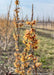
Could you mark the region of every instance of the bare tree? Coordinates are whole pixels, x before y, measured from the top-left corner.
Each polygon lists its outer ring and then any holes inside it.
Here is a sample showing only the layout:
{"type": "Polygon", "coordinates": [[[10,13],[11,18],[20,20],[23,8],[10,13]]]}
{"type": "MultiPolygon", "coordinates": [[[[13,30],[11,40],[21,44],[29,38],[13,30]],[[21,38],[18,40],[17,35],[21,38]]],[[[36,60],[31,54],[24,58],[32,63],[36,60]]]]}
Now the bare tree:
{"type": "Polygon", "coordinates": [[[8,32],[7,34],[8,30],[8,25],[9,23],[10,11],[12,3],[12,0],[11,1],[9,7],[9,9],[7,15],[7,21],[6,32],[6,43],[5,50],[7,50],[8,44],[8,43],[7,40],[8,42],[7,38],[8,32]]]}
{"type": "Polygon", "coordinates": [[[34,14],[33,11],[33,3],[32,6],[32,11],[31,20],[32,22],[34,14]]]}

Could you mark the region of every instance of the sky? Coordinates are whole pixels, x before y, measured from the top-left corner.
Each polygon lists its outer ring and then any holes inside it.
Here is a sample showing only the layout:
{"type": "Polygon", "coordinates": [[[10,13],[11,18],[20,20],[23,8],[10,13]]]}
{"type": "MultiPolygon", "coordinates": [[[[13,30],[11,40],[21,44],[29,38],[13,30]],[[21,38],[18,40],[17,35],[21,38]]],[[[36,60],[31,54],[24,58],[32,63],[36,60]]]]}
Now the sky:
{"type": "MultiPolygon", "coordinates": [[[[43,15],[45,20],[46,19],[49,17],[52,19],[54,19],[54,0],[20,0],[20,6],[19,4],[20,10],[19,9],[20,13],[19,14],[20,18],[27,16],[25,15],[27,15],[30,20],[31,16],[32,4],[34,5],[34,18],[35,20],[38,16],[40,18],[38,19],[43,19],[43,15]]],[[[7,15],[8,10],[11,0],[0,0],[0,16],[5,15],[7,15]]],[[[12,0],[12,4],[11,8],[10,13],[11,18],[13,18],[15,6],[14,1],[16,0],[12,0]]]]}

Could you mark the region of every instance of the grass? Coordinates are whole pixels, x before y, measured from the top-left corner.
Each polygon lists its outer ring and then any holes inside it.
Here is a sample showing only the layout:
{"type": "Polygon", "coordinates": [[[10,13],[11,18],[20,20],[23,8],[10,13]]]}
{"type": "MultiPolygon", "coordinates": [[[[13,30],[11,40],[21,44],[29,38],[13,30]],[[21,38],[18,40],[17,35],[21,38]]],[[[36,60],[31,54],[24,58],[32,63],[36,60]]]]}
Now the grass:
{"type": "MultiPolygon", "coordinates": [[[[42,62],[42,68],[47,70],[50,69],[50,70],[54,69],[54,65],[53,67],[54,63],[53,65],[54,59],[53,61],[54,55],[54,39],[53,39],[49,37],[49,38],[38,35],[37,34],[37,39],[41,40],[40,41],[38,45],[39,48],[38,49],[36,52],[34,52],[35,55],[39,57],[39,61],[42,62]]],[[[53,31],[49,31],[37,29],[39,31],[51,34],[52,32],[53,31]]],[[[23,35],[24,31],[24,29],[22,32],[22,29],[20,34],[22,34],[21,36],[25,35],[24,34],[23,35]]],[[[29,29],[28,25],[27,27],[26,25],[25,29],[29,29]]],[[[23,38],[20,39],[23,40],[23,38]]],[[[21,45],[23,45],[22,43],[21,45]]]]}
{"type": "Polygon", "coordinates": [[[2,54],[3,56],[7,56],[7,53],[3,52],[2,54]]]}
{"type": "Polygon", "coordinates": [[[50,38],[43,37],[38,35],[38,39],[40,39],[39,48],[35,54],[36,55],[40,56],[40,61],[41,61],[43,65],[42,66],[43,70],[44,68],[47,69],[53,69],[54,68],[53,64],[54,60],[53,61],[54,57],[54,45],[53,47],[54,43],[54,40],[50,38]]]}
{"type": "Polygon", "coordinates": [[[39,29],[35,29],[38,31],[43,32],[47,34],[47,33],[50,34],[54,34],[54,31],[50,31],[39,29]]]}
{"type": "Polygon", "coordinates": [[[4,64],[4,61],[0,61],[0,64],[4,64]]]}
{"type": "MultiPolygon", "coordinates": [[[[42,62],[42,69],[44,69],[48,70],[48,69],[52,70],[53,69],[54,71],[54,59],[53,61],[54,57],[54,40],[53,39],[49,37],[49,38],[38,35],[37,34],[37,39],[41,40],[40,41],[38,45],[39,48],[38,49],[36,52],[34,52],[35,55],[39,57],[39,61],[42,62]]],[[[20,35],[21,36],[19,41],[20,43],[20,47],[23,47],[24,49],[25,46],[22,41],[23,39],[23,35],[24,37],[25,30],[22,30],[21,28],[20,35]]],[[[7,53],[3,52],[2,57],[2,58],[7,60],[9,57],[8,58],[7,53]]],[[[42,32],[49,33],[49,34],[53,32],[50,31],[47,31],[43,30],[45,31],[38,29],[37,30],[42,32]]],[[[28,29],[31,27],[26,26],[23,28],[28,29]]],[[[0,64],[5,62],[2,60],[1,59],[0,64]]],[[[13,64],[9,65],[12,66],[12,65],[13,64]]],[[[12,50],[12,49],[11,48],[11,50],[12,50]]]]}
{"type": "Polygon", "coordinates": [[[50,30],[54,30],[54,22],[51,26],[51,23],[48,24],[47,22],[47,27],[45,22],[44,26],[44,28],[42,23],[40,23],[38,24],[37,22],[36,27],[37,28],[42,28],[50,30]]]}
{"type": "Polygon", "coordinates": [[[3,59],[8,59],[8,56],[2,56],[3,59]]]}

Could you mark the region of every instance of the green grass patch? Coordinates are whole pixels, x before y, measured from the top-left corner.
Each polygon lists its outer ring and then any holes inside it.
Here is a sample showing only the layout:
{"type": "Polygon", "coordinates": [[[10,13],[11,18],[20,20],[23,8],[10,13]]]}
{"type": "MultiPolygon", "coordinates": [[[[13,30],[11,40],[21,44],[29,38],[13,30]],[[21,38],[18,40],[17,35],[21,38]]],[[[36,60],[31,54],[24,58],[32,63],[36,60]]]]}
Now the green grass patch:
{"type": "Polygon", "coordinates": [[[8,59],[8,56],[2,56],[3,59],[8,59]]]}
{"type": "Polygon", "coordinates": [[[4,61],[0,61],[0,64],[4,64],[4,61]]]}

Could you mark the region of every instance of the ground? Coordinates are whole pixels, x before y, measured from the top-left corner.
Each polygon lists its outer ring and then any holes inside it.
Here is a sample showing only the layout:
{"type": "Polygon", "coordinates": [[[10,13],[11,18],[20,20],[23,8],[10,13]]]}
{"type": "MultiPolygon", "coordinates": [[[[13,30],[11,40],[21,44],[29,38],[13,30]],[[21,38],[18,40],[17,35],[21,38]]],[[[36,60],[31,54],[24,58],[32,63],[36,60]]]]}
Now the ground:
{"type": "MultiPolygon", "coordinates": [[[[39,57],[39,61],[42,62],[42,66],[41,66],[39,70],[38,68],[38,72],[43,72],[41,73],[46,72],[53,72],[54,70],[54,59],[53,61],[54,57],[54,39],[51,37],[47,37],[46,35],[51,34],[49,35],[54,34],[54,31],[47,30],[39,29],[36,28],[37,39],[40,40],[38,46],[39,47],[36,52],[34,52],[35,55],[39,57]],[[41,33],[43,33],[41,36],[38,32],[39,31],[41,33]],[[44,37],[43,34],[45,33],[46,34],[44,37]]],[[[11,48],[7,48],[9,49],[6,51],[2,50],[2,48],[0,48],[0,74],[3,75],[1,73],[5,72],[9,70],[9,71],[14,72],[14,67],[13,63],[15,59],[14,54],[15,50],[14,43],[13,36],[11,36],[12,40],[11,41],[13,42],[11,48]]],[[[25,25],[22,29],[21,27],[20,35],[21,33],[21,37],[19,42],[20,42],[20,50],[21,50],[25,47],[23,43],[22,42],[23,38],[22,37],[24,35],[25,29],[29,29],[28,25],[27,28],[25,25]]]]}

